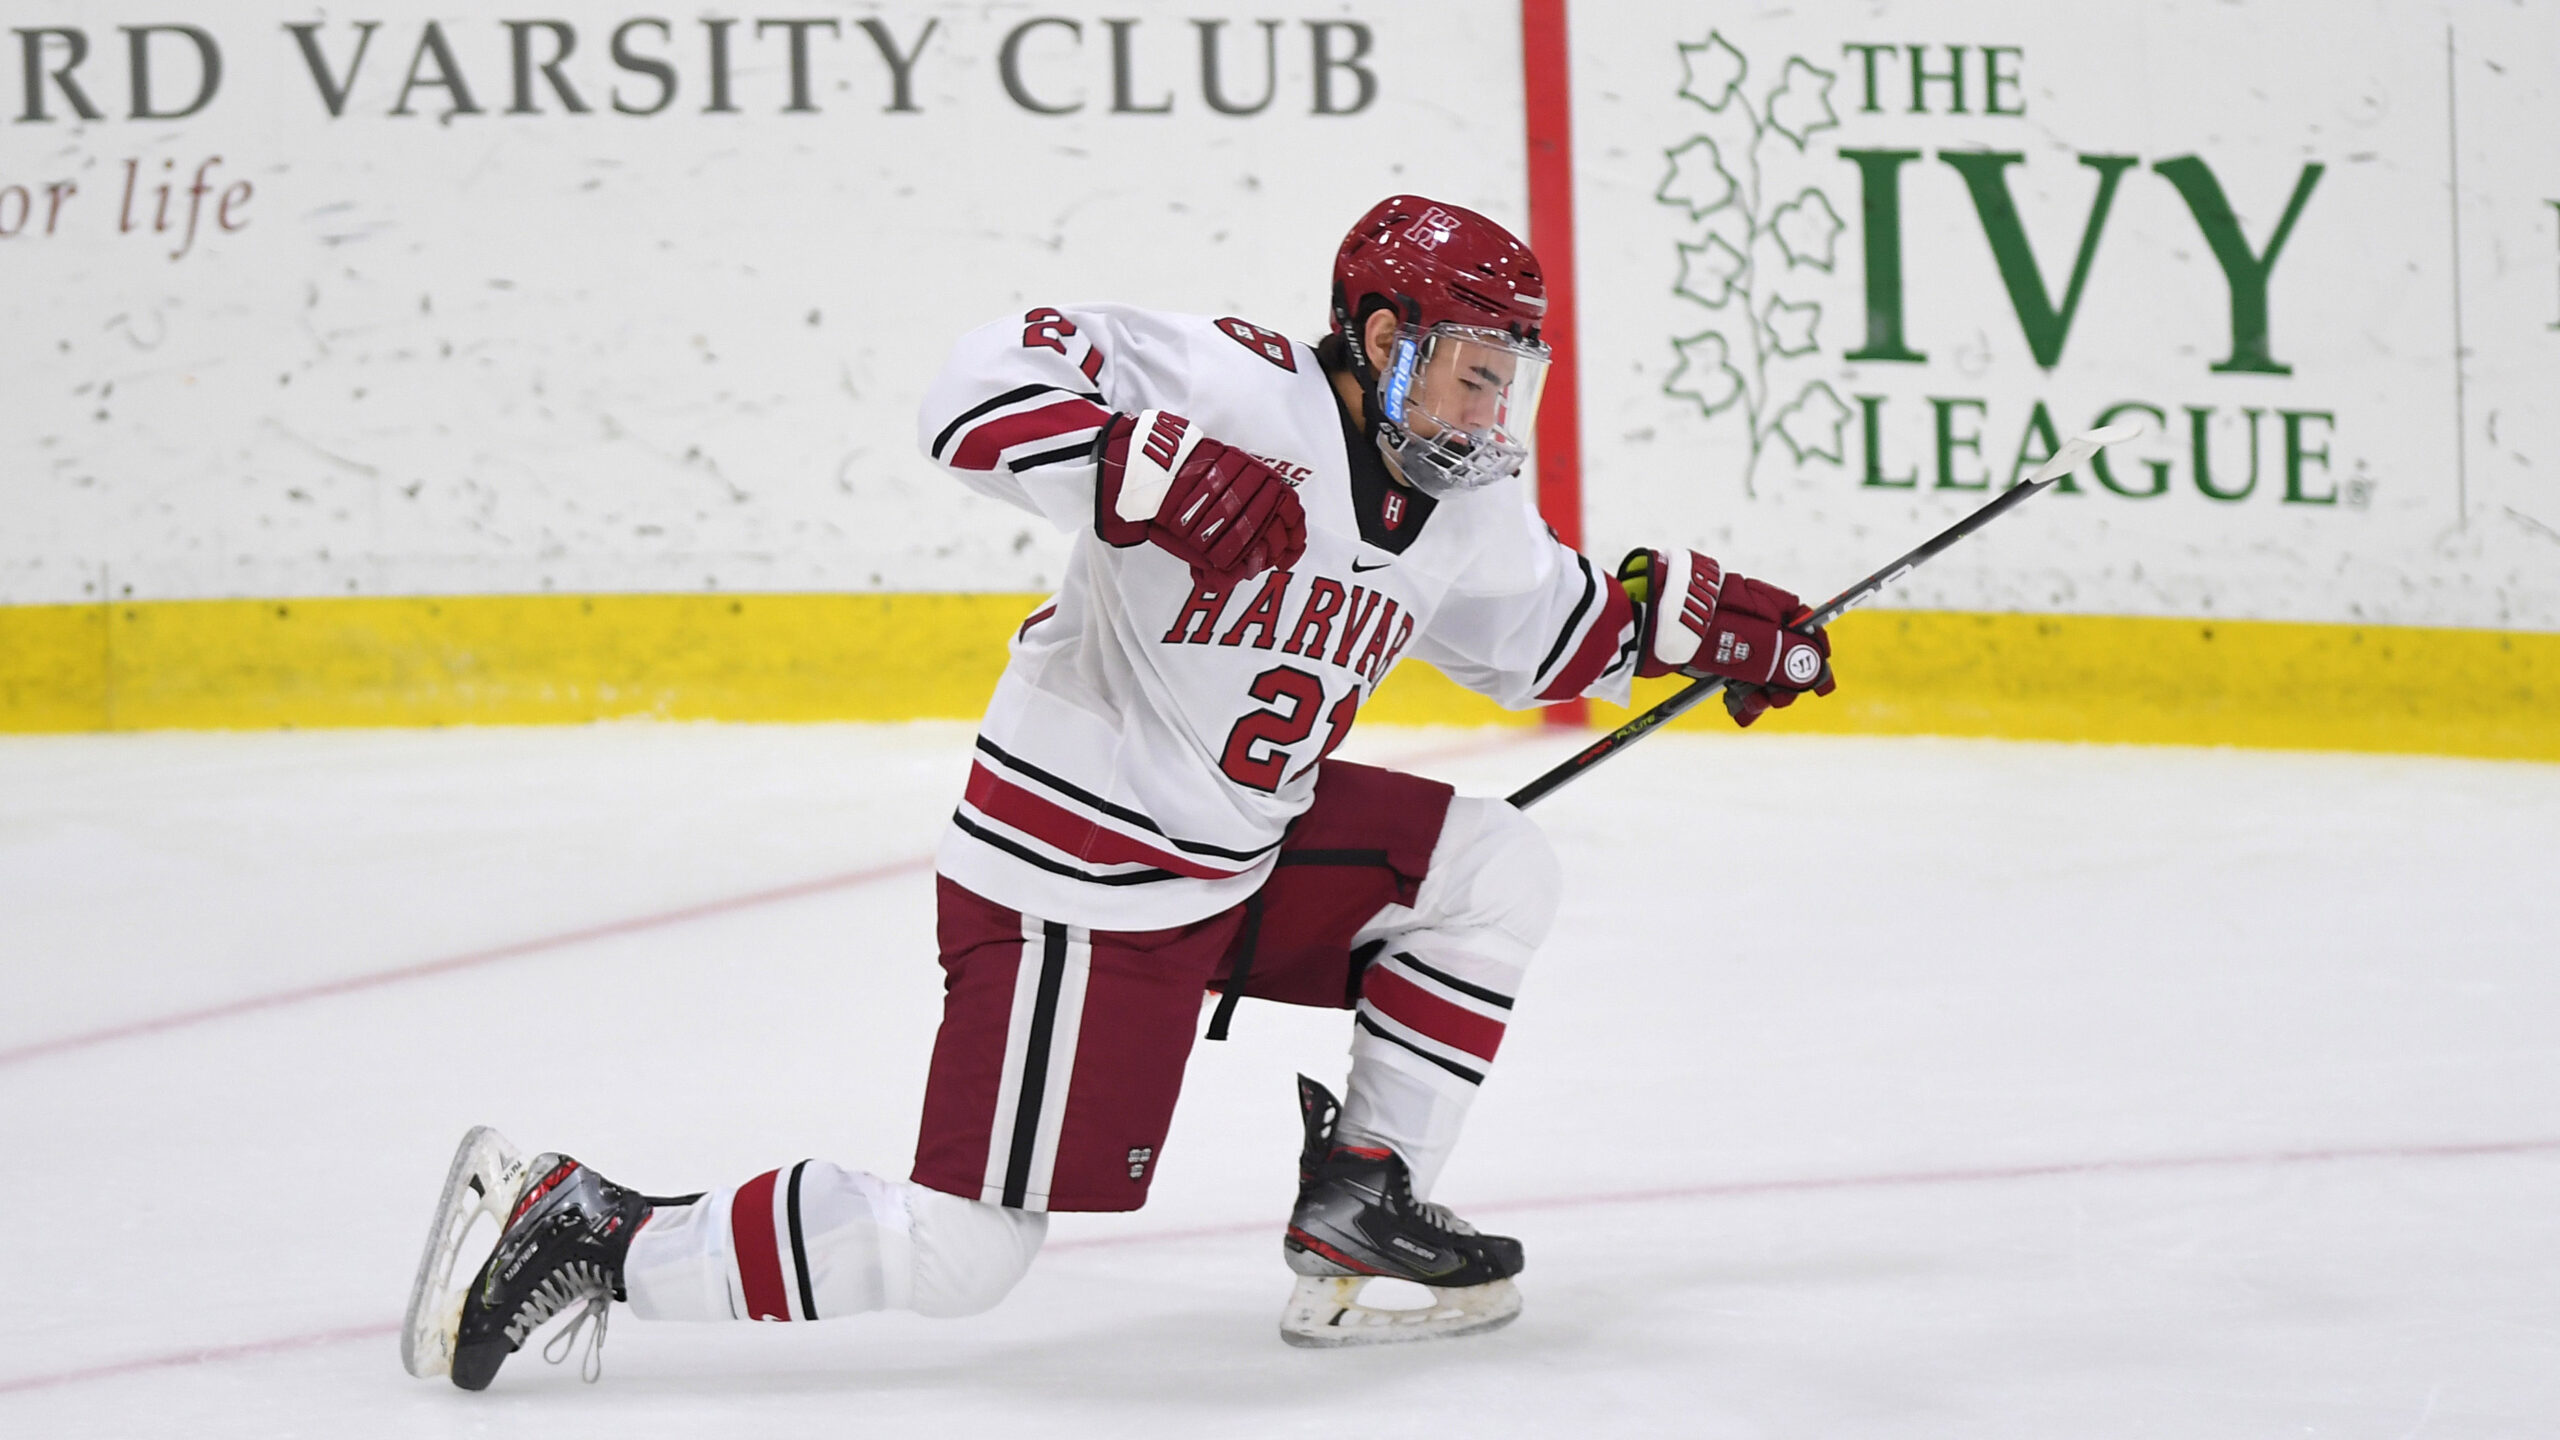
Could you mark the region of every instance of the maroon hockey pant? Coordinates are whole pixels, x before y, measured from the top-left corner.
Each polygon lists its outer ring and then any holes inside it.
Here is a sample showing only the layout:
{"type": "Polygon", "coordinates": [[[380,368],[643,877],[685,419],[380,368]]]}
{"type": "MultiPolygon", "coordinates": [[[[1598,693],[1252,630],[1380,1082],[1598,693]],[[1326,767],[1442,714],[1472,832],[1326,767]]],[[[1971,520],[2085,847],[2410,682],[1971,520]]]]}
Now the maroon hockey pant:
{"type": "Polygon", "coordinates": [[[1350,941],[1385,905],[1414,903],[1454,792],[1437,781],[1339,761],[1326,762],[1310,809],[1293,824],[1270,878],[1251,899],[1193,924],[1148,932],[1092,930],[1002,907],[945,879],[939,882],[939,947],[946,978],[945,1012],[933,1055],[913,1180],[949,1194],[1032,1210],[1125,1211],[1142,1206],[1163,1146],[1206,994],[1228,992],[1291,1004],[1350,1009],[1360,1000],[1364,967],[1354,960],[1350,941]]]}

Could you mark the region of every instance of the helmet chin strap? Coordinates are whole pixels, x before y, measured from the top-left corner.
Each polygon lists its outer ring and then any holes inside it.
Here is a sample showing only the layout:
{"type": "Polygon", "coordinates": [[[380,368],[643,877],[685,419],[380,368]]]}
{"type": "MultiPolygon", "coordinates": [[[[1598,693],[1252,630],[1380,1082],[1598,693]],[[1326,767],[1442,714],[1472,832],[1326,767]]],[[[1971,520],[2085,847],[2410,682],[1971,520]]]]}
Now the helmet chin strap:
{"type": "Polygon", "coordinates": [[[1364,439],[1376,448],[1390,476],[1398,485],[1418,489],[1407,475],[1389,443],[1385,427],[1383,402],[1380,391],[1381,376],[1366,354],[1365,317],[1363,323],[1346,330],[1344,349],[1362,400],[1362,427],[1364,439]]]}

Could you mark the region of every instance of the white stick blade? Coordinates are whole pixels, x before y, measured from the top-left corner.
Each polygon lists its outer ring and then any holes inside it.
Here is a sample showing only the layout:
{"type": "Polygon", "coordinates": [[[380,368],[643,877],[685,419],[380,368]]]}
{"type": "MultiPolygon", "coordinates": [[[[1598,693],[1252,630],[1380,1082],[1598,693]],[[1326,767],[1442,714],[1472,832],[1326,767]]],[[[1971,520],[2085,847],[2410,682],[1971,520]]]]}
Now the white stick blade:
{"type": "Polygon", "coordinates": [[[2071,437],[2042,465],[2029,478],[2029,483],[2042,483],[2078,470],[2105,447],[2126,442],[2139,437],[2146,427],[2139,421],[2128,421],[2091,430],[2071,437]]]}

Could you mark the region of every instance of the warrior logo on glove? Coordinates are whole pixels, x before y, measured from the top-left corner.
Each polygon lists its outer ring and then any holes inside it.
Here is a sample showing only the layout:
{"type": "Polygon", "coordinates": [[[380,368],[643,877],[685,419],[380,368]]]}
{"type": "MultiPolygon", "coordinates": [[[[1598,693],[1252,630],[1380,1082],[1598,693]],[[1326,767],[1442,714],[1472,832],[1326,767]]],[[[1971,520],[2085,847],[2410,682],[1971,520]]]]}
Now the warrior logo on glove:
{"type": "Polygon", "coordinates": [[[1788,680],[1799,686],[1811,686],[1823,668],[1823,657],[1812,645],[1800,645],[1789,648],[1782,667],[1788,680]]]}
{"type": "Polygon", "coordinates": [[[1619,581],[1638,610],[1639,676],[1677,675],[1728,680],[1726,703],[1738,724],[1746,726],[1768,709],[1789,706],[1800,692],[1828,695],[1836,686],[1828,665],[1829,642],[1822,628],[1802,629],[1812,612],[1793,594],[1748,577],[1724,572],[1715,559],[1692,551],[1639,550],[1629,553],[1619,569],[1619,581]]]}

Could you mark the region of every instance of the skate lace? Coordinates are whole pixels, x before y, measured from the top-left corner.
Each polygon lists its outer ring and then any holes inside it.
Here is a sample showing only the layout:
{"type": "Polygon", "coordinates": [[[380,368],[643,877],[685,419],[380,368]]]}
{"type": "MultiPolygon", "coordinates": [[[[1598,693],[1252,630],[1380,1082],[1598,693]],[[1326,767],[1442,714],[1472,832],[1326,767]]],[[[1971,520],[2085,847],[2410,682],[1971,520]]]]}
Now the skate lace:
{"type": "Polygon", "coordinates": [[[1413,1209],[1427,1222],[1447,1232],[1462,1235],[1474,1235],[1479,1232],[1469,1223],[1458,1217],[1447,1206],[1432,1202],[1415,1202],[1413,1209]]]}
{"type": "Polygon", "coordinates": [[[544,1360],[555,1365],[563,1363],[583,1333],[589,1337],[581,1364],[581,1378],[593,1384],[601,1374],[601,1350],[606,1334],[613,1286],[603,1268],[589,1261],[572,1260],[546,1276],[521,1305],[506,1330],[510,1343],[518,1346],[540,1326],[575,1303],[583,1302],[583,1309],[573,1322],[544,1345],[544,1360]]]}

